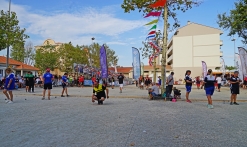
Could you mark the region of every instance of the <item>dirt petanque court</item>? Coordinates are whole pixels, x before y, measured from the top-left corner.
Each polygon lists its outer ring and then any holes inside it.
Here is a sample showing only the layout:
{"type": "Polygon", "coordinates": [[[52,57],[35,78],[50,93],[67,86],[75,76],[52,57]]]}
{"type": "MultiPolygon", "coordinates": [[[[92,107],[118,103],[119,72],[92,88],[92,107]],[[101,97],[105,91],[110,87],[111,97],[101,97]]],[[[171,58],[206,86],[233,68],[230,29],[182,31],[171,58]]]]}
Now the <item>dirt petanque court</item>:
{"type": "Polygon", "coordinates": [[[81,88],[71,87],[69,90],[70,97],[60,97],[62,88],[58,87],[53,89],[51,100],[41,100],[42,89],[39,88],[35,89],[35,93],[26,93],[23,88],[14,92],[14,104],[5,104],[4,95],[1,96],[0,105],[0,146],[3,147],[126,147],[130,146],[141,147],[229,147],[244,147],[247,143],[247,90],[242,90],[238,98],[239,106],[233,105],[229,105],[230,92],[228,87],[223,87],[221,92],[215,92],[213,99],[214,109],[207,109],[207,101],[204,90],[193,89],[191,93],[192,104],[184,102],[185,87],[180,85],[176,87],[182,91],[182,100],[175,102],[166,101],[162,100],[148,101],[147,94],[147,90],[140,90],[133,85],[124,87],[123,93],[119,93],[119,88],[110,89],[110,98],[104,102],[104,106],[91,103],[92,87],[81,88]]]}

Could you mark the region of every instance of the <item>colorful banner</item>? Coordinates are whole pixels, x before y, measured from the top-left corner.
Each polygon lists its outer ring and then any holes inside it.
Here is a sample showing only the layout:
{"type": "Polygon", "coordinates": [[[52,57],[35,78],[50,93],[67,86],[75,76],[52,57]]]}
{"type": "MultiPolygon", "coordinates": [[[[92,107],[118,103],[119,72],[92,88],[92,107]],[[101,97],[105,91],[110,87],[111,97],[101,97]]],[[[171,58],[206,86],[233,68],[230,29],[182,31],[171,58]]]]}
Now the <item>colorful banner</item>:
{"type": "Polygon", "coordinates": [[[144,75],[144,64],[145,63],[141,62],[141,75],[144,75]]]}
{"type": "Polygon", "coordinates": [[[221,59],[221,70],[223,74],[223,78],[225,76],[226,72],[224,59],[222,57],[221,59]]]}
{"type": "Polygon", "coordinates": [[[151,12],[147,14],[144,18],[151,17],[149,16],[159,17],[161,14],[161,12],[151,12]]]}
{"type": "Polygon", "coordinates": [[[140,55],[139,50],[133,47],[132,46],[132,50],[133,64],[133,79],[138,80],[141,74],[141,70],[140,55]]]}
{"type": "Polygon", "coordinates": [[[239,73],[239,77],[243,82],[243,74],[242,67],[240,59],[240,55],[236,53],[235,56],[235,62],[236,68],[239,73]]]}
{"type": "Polygon", "coordinates": [[[144,25],[149,25],[154,24],[158,22],[158,19],[154,20],[144,25]]]}
{"type": "Polygon", "coordinates": [[[155,8],[160,7],[164,7],[166,3],[166,0],[159,0],[154,3],[150,5],[150,7],[155,8]]]}
{"type": "Polygon", "coordinates": [[[207,67],[206,62],[202,61],[202,75],[204,79],[207,75],[207,67]]]}
{"type": "Polygon", "coordinates": [[[247,76],[247,53],[246,49],[245,49],[241,47],[238,48],[239,52],[240,60],[242,67],[242,74],[243,76],[247,76]]]}
{"type": "Polygon", "coordinates": [[[150,30],[156,30],[157,26],[158,25],[154,25],[150,30]]]}
{"type": "Polygon", "coordinates": [[[102,47],[100,49],[100,59],[101,73],[101,77],[104,78],[108,78],[108,72],[107,57],[106,50],[103,44],[102,47]]]}

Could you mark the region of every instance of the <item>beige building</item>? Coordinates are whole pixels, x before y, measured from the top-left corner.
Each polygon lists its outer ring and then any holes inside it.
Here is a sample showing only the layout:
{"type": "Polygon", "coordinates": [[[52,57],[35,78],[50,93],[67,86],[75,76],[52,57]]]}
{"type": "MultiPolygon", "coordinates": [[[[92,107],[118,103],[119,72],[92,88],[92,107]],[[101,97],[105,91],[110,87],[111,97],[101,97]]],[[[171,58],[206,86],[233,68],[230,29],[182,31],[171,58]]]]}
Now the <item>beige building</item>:
{"type": "Polygon", "coordinates": [[[183,79],[186,70],[191,70],[192,72],[191,77],[202,76],[202,61],[206,62],[208,69],[210,68],[214,70],[217,67],[221,67],[220,59],[223,55],[223,52],[220,50],[223,43],[220,39],[222,32],[221,30],[207,26],[199,24],[188,22],[187,25],[177,30],[170,40],[168,41],[167,60],[167,65],[170,65],[175,74],[175,80],[183,79]]]}
{"type": "MultiPolygon", "coordinates": [[[[51,39],[46,39],[48,40],[45,40],[43,44],[38,46],[35,46],[36,51],[37,50],[44,46],[49,45],[50,45],[54,46],[57,51],[63,44],[64,43],[56,42],[55,41],[51,39]]],[[[63,72],[62,72],[58,69],[53,69],[55,70],[50,72],[53,74],[62,75],[65,73],[63,72]]]]}

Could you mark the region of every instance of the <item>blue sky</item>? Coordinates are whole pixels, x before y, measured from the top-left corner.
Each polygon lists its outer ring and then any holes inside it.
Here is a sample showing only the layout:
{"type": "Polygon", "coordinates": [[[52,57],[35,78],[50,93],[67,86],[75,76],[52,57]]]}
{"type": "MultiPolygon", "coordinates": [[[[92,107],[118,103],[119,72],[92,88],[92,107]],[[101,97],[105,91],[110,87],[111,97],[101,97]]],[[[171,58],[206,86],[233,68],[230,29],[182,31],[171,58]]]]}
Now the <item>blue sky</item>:
{"type": "MultiPolygon", "coordinates": [[[[91,37],[95,37],[97,42],[101,44],[106,43],[114,50],[119,57],[119,66],[131,66],[132,62],[131,47],[142,47],[142,41],[144,41],[148,32],[148,28],[143,26],[146,23],[153,19],[151,18],[144,19],[141,13],[136,12],[126,13],[121,8],[121,4],[123,0],[105,0],[102,2],[99,0],[12,0],[11,10],[17,12],[21,27],[25,27],[30,38],[28,41],[30,41],[35,45],[41,45],[45,39],[51,38],[57,42],[61,42],[65,43],[70,41],[74,44],[85,45],[92,43],[91,37]]],[[[218,28],[217,22],[217,15],[230,10],[234,8],[234,0],[204,0],[202,4],[184,13],[179,12],[178,16],[181,26],[187,25],[187,21],[193,22],[213,27],[218,28]]],[[[223,44],[222,49],[226,65],[233,65],[233,61],[234,45],[231,37],[227,36],[228,31],[222,30],[224,33],[221,37],[223,44]]],[[[0,0],[0,9],[7,10],[8,8],[8,0],[0,0]]],[[[236,46],[243,46],[240,38],[236,37],[236,46]]],[[[163,20],[158,23],[160,29],[163,28],[163,20]]],[[[6,51],[1,51],[0,55],[6,55],[6,51]]],[[[147,59],[143,60],[146,65],[148,64],[147,59]]],[[[172,32],[168,35],[171,36],[172,32]]]]}

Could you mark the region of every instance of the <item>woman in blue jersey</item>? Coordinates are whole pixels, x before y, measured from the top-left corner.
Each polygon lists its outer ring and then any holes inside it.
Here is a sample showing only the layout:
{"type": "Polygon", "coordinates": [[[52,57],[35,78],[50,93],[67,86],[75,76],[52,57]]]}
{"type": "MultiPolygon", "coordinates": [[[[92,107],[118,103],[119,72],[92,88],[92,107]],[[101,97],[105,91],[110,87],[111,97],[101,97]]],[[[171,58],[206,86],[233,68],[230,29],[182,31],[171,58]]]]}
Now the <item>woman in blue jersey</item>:
{"type": "Polygon", "coordinates": [[[185,88],[186,86],[186,102],[191,103],[192,103],[189,99],[189,95],[191,91],[192,87],[192,84],[193,82],[190,76],[191,72],[190,70],[187,70],[185,74],[185,79],[184,79],[186,83],[185,88]]]}
{"type": "Polygon", "coordinates": [[[12,90],[16,89],[15,88],[15,76],[13,72],[12,74],[12,70],[9,68],[8,68],[5,70],[7,75],[5,82],[3,94],[4,93],[6,97],[7,98],[6,103],[10,104],[13,103],[13,95],[12,90]]]}
{"type": "Polygon", "coordinates": [[[212,96],[214,92],[215,88],[214,83],[215,85],[216,80],[215,76],[212,75],[212,70],[210,69],[209,68],[207,76],[204,78],[204,82],[205,90],[208,101],[208,107],[209,109],[213,109],[214,108],[212,104],[212,96]]]}

